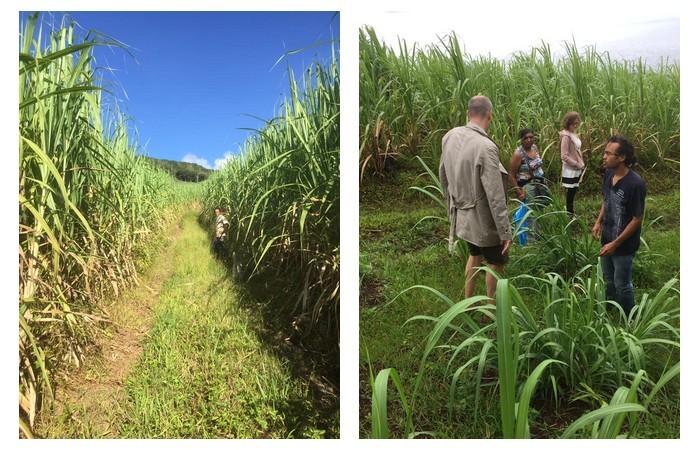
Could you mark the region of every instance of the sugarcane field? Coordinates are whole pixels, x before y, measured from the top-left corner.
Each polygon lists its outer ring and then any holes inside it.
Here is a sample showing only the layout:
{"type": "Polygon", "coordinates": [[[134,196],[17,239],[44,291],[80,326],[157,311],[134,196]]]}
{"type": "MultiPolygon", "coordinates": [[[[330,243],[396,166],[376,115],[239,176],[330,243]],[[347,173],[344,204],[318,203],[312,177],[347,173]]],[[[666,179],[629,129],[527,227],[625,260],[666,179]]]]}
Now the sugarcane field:
{"type": "Polygon", "coordinates": [[[360,141],[358,168],[360,175],[359,435],[364,438],[423,439],[680,438],[680,65],[672,60],[621,59],[592,46],[580,47],[573,40],[522,48],[503,58],[464,51],[465,42],[478,42],[474,34],[459,36],[453,32],[424,46],[413,45],[401,36],[383,37],[370,25],[359,29],[360,141]],[[627,204],[630,228],[606,241],[607,214],[614,214],[622,196],[641,208],[627,204]],[[626,191],[610,201],[605,191],[624,185],[626,191]],[[623,254],[620,242],[626,239],[638,246],[623,254]],[[546,188],[535,195],[532,184],[546,188]],[[568,159],[571,148],[580,159],[568,159]]]}
{"type": "MultiPolygon", "coordinates": [[[[144,91],[124,88],[110,80],[111,74],[126,82],[140,74],[158,73],[161,64],[178,64],[193,81],[182,90],[204,89],[198,98],[164,97],[158,101],[169,111],[161,123],[173,122],[182,109],[192,128],[182,133],[203,140],[207,131],[194,128],[199,101],[244,102],[221,86],[208,85],[214,74],[197,72],[200,53],[216,64],[229,64],[216,48],[171,47],[167,55],[150,52],[161,40],[131,42],[118,31],[109,34],[89,20],[148,22],[156,29],[180,22],[203,25],[185,38],[214,33],[212,20],[249,22],[251,26],[303,23],[315,33],[338,24],[337,12],[301,13],[150,13],[144,11],[70,16],[48,12],[20,14],[19,97],[19,439],[110,439],[339,438],[340,416],[339,338],[340,334],[339,205],[340,96],[338,38],[290,45],[310,46],[301,71],[293,57],[297,48],[284,48],[278,36],[255,78],[274,77],[270,101],[259,100],[269,116],[252,118],[259,124],[216,168],[149,154],[134,127],[147,128],[161,119],[134,117],[145,94],[161,95],[159,84],[147,84],[144,91]]],[[[228,117],[201,117],[224,132],[235,129],[228,117]]],[[[238,38],[239,51],[258,45],[238,38]]],[[[243,91],[254,89],[253,83],[235,87],[243,91]]],[[[244,62],[252,74],[252,59],[244,62]]]]}

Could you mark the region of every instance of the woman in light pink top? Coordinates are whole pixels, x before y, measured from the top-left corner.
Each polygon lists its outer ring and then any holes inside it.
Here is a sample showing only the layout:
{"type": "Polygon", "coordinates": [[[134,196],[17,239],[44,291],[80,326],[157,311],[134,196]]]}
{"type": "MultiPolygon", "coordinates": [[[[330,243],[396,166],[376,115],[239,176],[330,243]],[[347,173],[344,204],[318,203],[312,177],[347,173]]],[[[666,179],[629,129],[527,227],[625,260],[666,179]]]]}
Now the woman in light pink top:
{"type": "Polygon", "coordinates": [[[568,213],[574,217],[574,198],[579,185],[580,177],[585,165],[581,149],[581,140],[575,133],[581,122],[579,113],[572,111],[565,114],[563,121],[563,130],[559,133],[562,164],[562,185],[566,190],[566,208],[568,213]]]}

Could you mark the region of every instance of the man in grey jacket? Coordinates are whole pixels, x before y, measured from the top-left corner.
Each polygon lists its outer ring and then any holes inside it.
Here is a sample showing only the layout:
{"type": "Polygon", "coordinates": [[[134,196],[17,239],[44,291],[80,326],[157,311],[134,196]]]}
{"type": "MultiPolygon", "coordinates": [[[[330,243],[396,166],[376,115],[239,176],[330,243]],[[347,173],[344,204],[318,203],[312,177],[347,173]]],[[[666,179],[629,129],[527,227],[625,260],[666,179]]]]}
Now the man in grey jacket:
{"type": "MultiPolygon", "coordinates": [[[[439,174],[444,195],[448,206],[451,225],[449,240],[449,249],[451,253],[455,235],[467,242],[470,254],[465,271],[465,298],[473,297],[479,268],[485,260],[489,268],[501,276],[508,259],[508,250],[512,240],[507,203],[507,172],[500,161],[498,146],[486,135],[492,120],[492,104],[488,97],[478,95],[470,99],[468,107],[468,125],[452,129],[443,138],[439,174]]],[[[486,293],[493,305],[497,280],[495,276],[486,272],[486,293]]]]}

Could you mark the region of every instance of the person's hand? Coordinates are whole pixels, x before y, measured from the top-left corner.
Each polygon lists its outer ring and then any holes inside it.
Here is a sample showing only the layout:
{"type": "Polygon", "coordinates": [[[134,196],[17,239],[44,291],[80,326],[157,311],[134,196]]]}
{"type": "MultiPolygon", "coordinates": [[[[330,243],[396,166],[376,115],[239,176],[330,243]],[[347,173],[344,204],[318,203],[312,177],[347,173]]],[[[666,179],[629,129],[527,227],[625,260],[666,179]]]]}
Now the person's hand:
{"type": "Polygon", "coordinates": [[[525,201],[526,195],[526,194],[523,188],[518,188],[517,193],[518,199],[521,201],[525,201]]]}
{"type": "Polygon", "coordinates": [[[510,246],[512,241],[510,240],[505,240],[501,241],[501,243],[502,247],[503,245],[502,255],[505,255],[507,252],[510,246]]]}
{"type": "Polygon", "coordinates": [[[599,255],[602,256],[612,256],[616,250],[617,246],[614,242],[610,242],[602,247],[600,250],[599,255]]]}
{"type": "Polygon", "coordinates": [[[601,231],[601,224],[597,222],[596,222],[592,229],[591,230],[591,235],[596,239],[600,239],[601,231]]]}

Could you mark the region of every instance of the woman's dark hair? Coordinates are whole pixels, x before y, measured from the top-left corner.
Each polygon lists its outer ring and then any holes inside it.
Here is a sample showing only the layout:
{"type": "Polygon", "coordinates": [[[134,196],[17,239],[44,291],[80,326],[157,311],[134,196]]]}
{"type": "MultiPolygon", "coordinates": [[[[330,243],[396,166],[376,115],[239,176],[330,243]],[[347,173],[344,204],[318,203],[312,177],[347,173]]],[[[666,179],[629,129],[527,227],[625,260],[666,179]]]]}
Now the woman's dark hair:
{"type": "Polygon", "coordinates": [[[519,133],[519,137],[521,140],[529,133],[535,133],[529,128],[523,128],[519,133]]]}
{"type": "Polygon", "coordinates": [[[638,161],[634,153],[634,148],[631,142],[626,138],[622,136],[618,135],[613,135],[608,138],[607,143],[618,143],[619,147],[616,152],[618,156],[625,156],[624,162],[627,167],[630,167],[638,161]]]}

